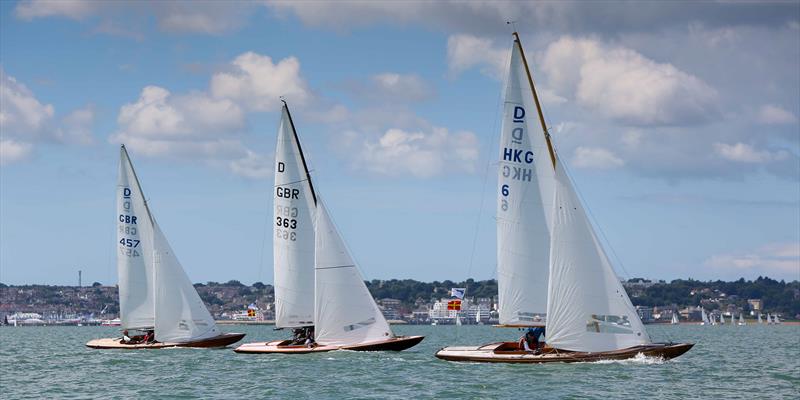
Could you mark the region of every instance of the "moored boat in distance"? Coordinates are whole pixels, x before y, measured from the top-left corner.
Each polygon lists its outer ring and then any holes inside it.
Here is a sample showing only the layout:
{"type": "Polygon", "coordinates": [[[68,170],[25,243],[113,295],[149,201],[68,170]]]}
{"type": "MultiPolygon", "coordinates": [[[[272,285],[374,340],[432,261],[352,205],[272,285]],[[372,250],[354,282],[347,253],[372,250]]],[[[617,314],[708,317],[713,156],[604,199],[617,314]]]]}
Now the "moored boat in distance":
{"type": "Polygon", "coordinates": [[[545,326],[546,343],[539,343],[536,329],[518,342],[500,342],[477,346],[449,346],[436,351],[436,357],[450,361],[514,363],[583,362],[634,358],[639,354],[666,359],[675,358],[692,348],[692,343],[653,343],[615,272],[587,216],[564,166],[552,143],[518,34],[513,32],[514,39],[506,89],[501,137],[498,191],[498,278],[501,326],[545,326]],[[543,135],[534,134],[527,112],[535,108],[543,135]],[[509,264],[517,274],[508,274],[509,264]],[[510,286],[515,290],[503,290],[504,286],[510,286]]]}
{"type": "Polygon", "coordinates": [[[149,208],[129,156],[123,144],[120,150],[120,160],[117,197],[117,260],[119,279],[120,324],[123,329],[123,337],[89,340],[87,347],[99,349],[153,349],[169,347],[223,347],[239,341],[246,334],[221,332],[179,262],[149,208]],[[141,331],[145,335],[125,337],[128,330],[141,331]]]}
{"type": "Polygon", "coordinates": [[[288,107],[284,102],[276,152],[276,215],[279,207],[286,208],[280,204],[287,195],[300,203],[287,206],[289,214],[276,217],[276,223],[282,226],[273,238],[275,242],[276,274],[276,303],[279,295],[278,283],[285,285],[282,289],[288,293],[295,291],[310,292],[306,297],[311,300],[312,310],[305,321],[298,321],[293,325],[275,324],[279,326],[296,326],[302,336],[287,340],[243,344],[234,350],[238,353],[264,353],[301,354],[343,350],[366,351],[400,351],[411,347],[423,340],[425,336],[396,336],[369,292],[358,268],[348,251],[325,206],[313,190],[310,177],[288,107]],[[300,248],[298,242],[309,239],[310,247],[306,247],[303,262],[299,257],[289,258],[290,262],[277,262],[300,248]],[[293,272],[298,278],[291,280],[279,279],[279,269],[286,269],[283,274],[291,273],[292,268],[303,272],[293,272]],[[307,214],[315,218],[306,225],[294,217],[307,214]],[[306,229],[312,234],[295,233],[295,229],[306,229]],[[306,186],[308,190],[290,186],[299,184],[306,186]],[[307,325],[313,323],[313,330],[307,325]]]}

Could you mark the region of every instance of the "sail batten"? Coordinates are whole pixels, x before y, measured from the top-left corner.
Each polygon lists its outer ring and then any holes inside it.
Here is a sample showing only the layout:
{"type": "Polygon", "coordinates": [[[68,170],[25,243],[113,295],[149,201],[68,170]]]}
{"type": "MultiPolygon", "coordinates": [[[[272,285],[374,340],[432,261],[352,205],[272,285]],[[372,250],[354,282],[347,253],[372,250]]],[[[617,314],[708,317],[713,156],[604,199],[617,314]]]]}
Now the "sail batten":
{"type": "Polygon", "coordinates": [[[299,140],[287,106],[284,105],[278,133],[275,170],[273,227],[274,231],[273,241],[276,323],[278,328],[312,326],[314,322],[314,215],[316,205],[316,197],[299,140]]]}

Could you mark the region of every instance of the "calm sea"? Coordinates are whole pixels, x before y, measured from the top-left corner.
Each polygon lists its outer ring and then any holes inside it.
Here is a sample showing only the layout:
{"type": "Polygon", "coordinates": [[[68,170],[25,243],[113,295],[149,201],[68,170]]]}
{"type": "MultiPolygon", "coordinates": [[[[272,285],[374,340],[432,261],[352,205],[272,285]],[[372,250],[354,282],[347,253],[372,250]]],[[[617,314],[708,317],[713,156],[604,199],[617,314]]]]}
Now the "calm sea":
{"type": "MultiPolygon", "coordinates": [[[[649,359],[581,364],[514,365],[445,362],[432,356],[441,346],[479,344],[502,340],[517,340],[518,330],[485,326],[397,326],[393,328],[397,334],[422,334],[428,336],[419,346],[400,353],[378,352],[373,353],[337,352],[293,356],[236,354],[229,349],[179,349],[124,351],[87,349],[83,344],[90,339],[117,335],[116,328],[89,327],[0,327],[0,397],[5,398],[272,398],[299,399],[400,398],[404,399],[433,398],[471,399],[476,398],[623,398],[628,399],[659,398],[672,399],[693,398],[756,399],[800,398],[800,326],[670,326],[647,326],[655,341],[690,341],[698,344],[688,353],[670,363],[649,359]]],[[[246,341],[260,341],[286,337],[286,331],[273,331],[272,326],[224,326],[227,331],[247,332],[246,341]]]]}

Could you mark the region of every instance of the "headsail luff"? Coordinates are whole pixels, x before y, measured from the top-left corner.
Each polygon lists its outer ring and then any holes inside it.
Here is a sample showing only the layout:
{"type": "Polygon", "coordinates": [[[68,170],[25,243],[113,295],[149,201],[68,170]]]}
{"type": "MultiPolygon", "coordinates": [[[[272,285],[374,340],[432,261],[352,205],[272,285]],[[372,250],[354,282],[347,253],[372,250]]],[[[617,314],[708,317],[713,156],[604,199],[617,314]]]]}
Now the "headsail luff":
{"type": "Polygon", "coordinates": [[[120,159],[117,190],[117,262],[119,285],[120,316],[122,329],[134,329],[153,328],[155,323],[154,272],[152,260],[153,248],[153,221],[134,169],[124,145],[120,149],[120,159]]]}
{"type": "Polygon", "coordinates": [[[316,197],[299,140],[287,105],[284,103],[277,141],[274,195],[274,228],[273,245],[276,323],[276,327],[295,327],[310,326],[314,324],[314,215],[316,207],[316,197]]]}
{"type": "Polygon", "coordinates": [[[547,307],[547,284],[549,271],[550,232],[554,177],[553,163],[547,151],[550,147],[540,108],[520,43],[517,37],[512,48],[507,84],[505,90],[504,110],[499,149],[497,220],[497,269],[498,273],[500,324],[508,326],[530,326],[543,325],[547,307]],[[542,134],[538,133],[532,114],[536,108],[542,128],[542,134]]]}
{"type": "Polygon", "coordinates": [[[315,250],[315,283],[316,289],[315,312],[315,321],[316,341],[322,346],[346,346],[385,340],[394,336],[388,323],[367,288],[357,266],[349,253],[343,240],[331,219],[323,202],[319,202],[317,210],[315,250]]]}

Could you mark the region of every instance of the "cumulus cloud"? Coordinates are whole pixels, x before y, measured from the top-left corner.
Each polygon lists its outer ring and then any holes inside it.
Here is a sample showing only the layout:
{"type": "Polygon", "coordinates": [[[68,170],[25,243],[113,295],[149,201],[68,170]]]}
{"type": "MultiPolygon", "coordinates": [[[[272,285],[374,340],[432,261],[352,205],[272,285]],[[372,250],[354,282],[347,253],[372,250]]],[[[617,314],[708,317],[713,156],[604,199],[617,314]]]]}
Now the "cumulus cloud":
{"type": "Polygon", "coordinates": [[[506,71],[509,57],[509,52],[508,48],[504,49],[494,45],[491,39],[478,37],[466,34],[459,34],[448,37],[447,54],[448,64],[451,74],[457,75],[463,71],[476,66],[480,68],[481,72],[496,79],[502,79],[506,71]]]}
{"type": "Polygon", "coordinates": [[[785,242],[768,244],[754,250],[715,255],[707,259],[704,264],[709,267],[721,270],[729,270],[735,273],[749,273],[754,276],[758,275],[781,276],[790,279],[800,279],[800,242],[785,242]]]}
{"type": "MultiPolygon", "coordinates": [[[[270,57],[251,52],[246,52],[237,57],[227,66],[229,70],[212,75],[208,90],[174,94],[165,88],[157,86],[147,86],[143,88],[137,100],[121,106],[117,120],[118,130],[109,139],[116,143],[125,143],[130,150],[149,156],[199,160],[214,165],[221,165],[238,175],[250,178],[264,178],[270,176],[272,169],[271,159],[249,149],[243,143],[247,111],[276,111],[280,105],[278,97],[283,94],[294,104],[302,106],[313,99],[306,83],[299,74],[300,64],[296,58],[290,57],[274,63],[270,57]]],[[[332,108],[331,115],[341,114],[341,110],[332,108]]]]}
{"type": "Polygon", "coordinates": [[[222,97],[234,100],[250,109],[260,111],[273,111],[280,108],[279,96],[284,96],[295,105],[305,105],[311,100],[311,94],[304,79],[300,75],[300,62],[294,57],[288,57],[274,64],[271,58],[250,51],[239,56],[231,63],[230,71],[215,74],[211,79],[210,88],[211,94],[216,97],[222,97]]]}
{"type": "Polygon", "coordinates": [[[432,85],[417,75],[415,74],[403,74],[391,72],[385,72],[370,76],[366,81],[351,82],[346,85],[346,89],[350,92],[357,98],[371,102],[386,102],[390,103],[405,102],[416,102],[425,100],[434,96],[434,91],[432,85]]]}
{"type": "Polygon", "coordinates": [[[578,168],[597,169],[608,169],[622,167],[625,163],[623,160],[607,149],[587,147],[580,146],[575,149],[573,158],[572,165],[578,168]]]}
{"type": "Polygon", "coordinates": [[[82,21],[88,20],[92,21],[101,20],[93,30],[95,32],[141,39],[142,35],[148,28],[134,17],[153,18],[161,30],[176,33],[188,33],[218,35],[234,31],[244,26],[259,4],[251,1],[229,1],[223,2],[212,0],[138,1],[51,0],[23,0],[14,8],[17,18],[28,21],[38,18],[59,17],[82,21]]]}
{"type": "Polygon", "coordinates": [[[575,99],[582,105],[625,124],[636,125],[683,125],[705,122],[719,115],[717,107],[718,96],[717,91],[698,78],[669,64],[655,62],[628,48],[606,45],[596,40],[564,37],[548,46],[542,61],[542,68],[549,79],[549,84],[564,95],[575,99]]]}
{"type": "Polygon", "coordinates": [[[76,110],[64,117],[59,121],[56,117],[55,109],[52,105],[41,102],[30,89],[15,78],[5,73],[4,69],[0,66],[0,133],[3,143],[3,164],[5,165],[24,160],[29,155],[33,152],[36,142],[55,142],[73,144],[89,144],[93,141],[91,129],[94,118],[94,114],[91,107],[76,110]]]}
{"type": "Polygon", "coordinates": [[[355,166],[371,173],[390,176],[412,176],[420,178],[426,178],[453,173],[473,173],[478,157],[478,139],[472,132],[462,132],[450,133],[447,128],[434,127],[428,131],[408,131],[395,128],[389,129],[376,140],[365,139],[359,142],[354,132],[350,132],[350,142],[360,147],[359,155],[355,166]]]}
{"type": "Polygon", "coordinates": [[[760,123],[774,125],[778,125],[793,124],[798,122],[797,116],[781,107],[777,105],[768,104],[762,106],[759,110],[757,119],[760,123]]]}
{"type": "Polygon", "coordinates": [[[730,161],[746,163],[766,163],[774,161],[780,161],[789,158],[789,153],[785,150],[781,150],[773,152],[766,150],[757,150],[751,145],[739,142],[732,145],[723,143],[714,143],[714,149],[716,153],[723,158],[730,161]]]}
{"type": "Polygon", "coordinates": [[[13,139],[0,138],[0,165],[6,165],[20,161],[28,157],[32,149],[32,144],[24,142],[20,142],[13,139]]]}
{"type": "Polygon", "coordinates": [[[47,104],[42,104],[26,86],[0,69],[0,102],[3,106],[0,110],[0,127],[5,135],[22,136],[32,138],[45,136],[55,114],[53,105],[47,104]]]}

